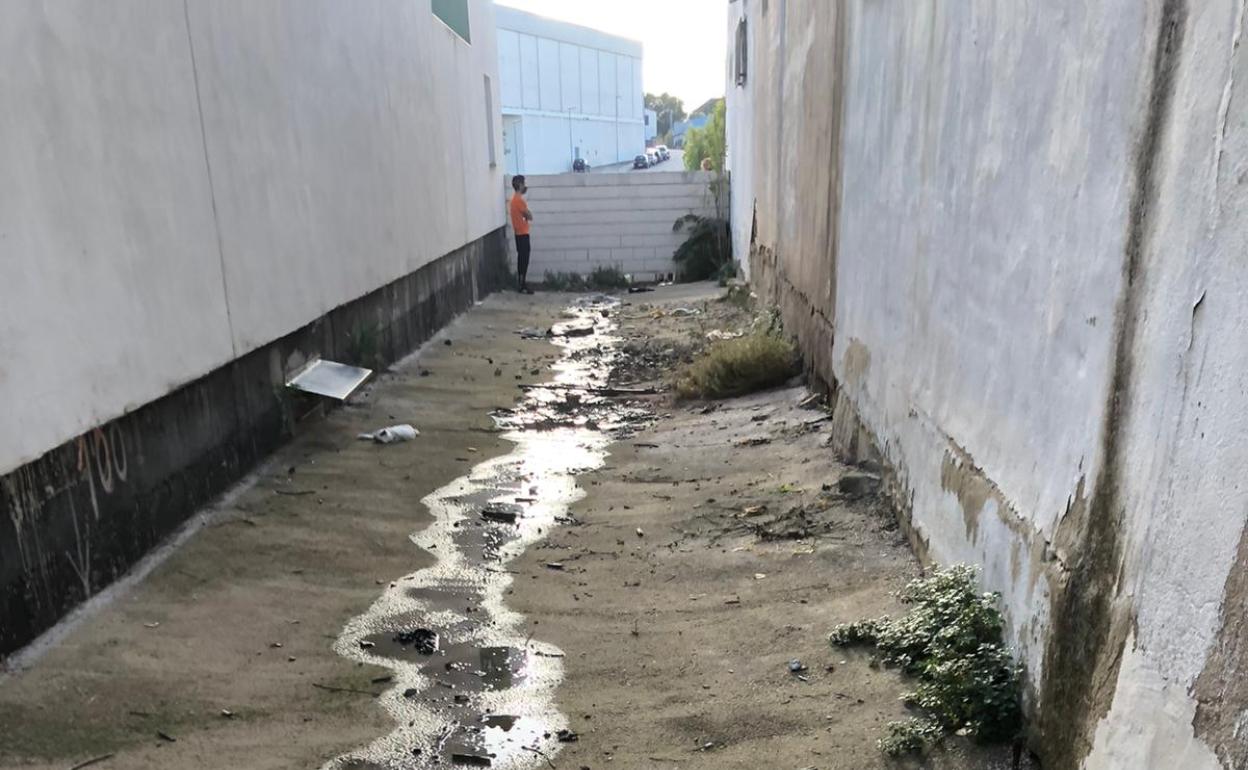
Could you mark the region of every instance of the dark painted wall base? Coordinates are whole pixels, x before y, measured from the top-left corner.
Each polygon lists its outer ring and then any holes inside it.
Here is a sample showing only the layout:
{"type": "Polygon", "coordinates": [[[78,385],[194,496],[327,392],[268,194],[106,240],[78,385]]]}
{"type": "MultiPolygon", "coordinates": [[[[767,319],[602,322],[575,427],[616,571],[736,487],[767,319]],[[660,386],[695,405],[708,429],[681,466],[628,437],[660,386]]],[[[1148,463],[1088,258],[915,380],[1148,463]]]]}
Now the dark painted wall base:
{"type": "Polygon", "coordinates": [[[410,352],[480,297],[507,285],[509,278],[503,229],[499,229],[365,296],[337,308],[299,330],[254,351],[129,414],[89,431],[0,479],[0,657],[12,653],[52,625],[75,606],[116,579],[199,508],[231,485],[291,436],[293,403],[283,386],[290,365],[315,356],[374,367],[387,365],[410,352]]]}

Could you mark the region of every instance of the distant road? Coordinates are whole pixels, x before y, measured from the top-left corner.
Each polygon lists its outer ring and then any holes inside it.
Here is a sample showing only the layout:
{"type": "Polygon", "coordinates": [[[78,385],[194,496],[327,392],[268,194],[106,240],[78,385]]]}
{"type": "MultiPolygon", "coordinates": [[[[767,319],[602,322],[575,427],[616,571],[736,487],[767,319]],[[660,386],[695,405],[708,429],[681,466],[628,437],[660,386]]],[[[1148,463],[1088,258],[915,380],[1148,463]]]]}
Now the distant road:
{"type": "Polygon", "coordinates": [[[664,161],[657,165],[644,169],[633,169],[631,162],[600,167],[592,168],[591,173],[647,173],[669,171],[684,171],[683,160],[683,150],[674,149],[670,151],[671,156],[669,160],[664,161]]]}

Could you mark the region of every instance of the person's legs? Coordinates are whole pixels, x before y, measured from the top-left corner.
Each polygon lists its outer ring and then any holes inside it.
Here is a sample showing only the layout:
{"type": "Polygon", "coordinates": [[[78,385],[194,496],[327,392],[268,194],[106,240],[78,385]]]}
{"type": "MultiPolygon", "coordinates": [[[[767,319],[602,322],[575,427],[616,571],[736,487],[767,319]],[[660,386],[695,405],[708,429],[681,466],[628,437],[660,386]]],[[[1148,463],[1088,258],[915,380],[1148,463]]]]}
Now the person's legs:
{"type": "Polygon", "coordinates": [[[527,291],[527,274],[530,258],[530,252],[531,248],[529,235],[516,235],[518,284],[518,290],[523,291],[527,291]]]}

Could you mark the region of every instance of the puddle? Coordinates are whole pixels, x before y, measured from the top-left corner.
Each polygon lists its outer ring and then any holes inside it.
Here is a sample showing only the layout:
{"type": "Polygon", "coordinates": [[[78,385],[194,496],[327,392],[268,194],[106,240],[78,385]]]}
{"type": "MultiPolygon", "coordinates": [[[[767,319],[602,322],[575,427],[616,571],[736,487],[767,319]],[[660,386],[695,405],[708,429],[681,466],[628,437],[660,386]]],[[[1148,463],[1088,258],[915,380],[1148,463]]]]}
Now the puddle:
{"type": "Polygon", "coordinates": [[[436,564],[397,579],[368,610],[348,623],[334,646],[346,658],[388,668],[393,672],[392,686],[378,699],[398,725],[391,733],[328,763],[325,770],[481,767],[526,769],[544,765],[559,752],[561,730],[567,731],[568,721],[554,706],[554,691],[562,676],[562,651],[540,640],[522,616],[507,608],[503,599],[513,580],[506,564],[567,519],[569,507],[583,496],[574,476],[602,466],[609,443],[636,430],[650,415],[646,408],[593,394],[593,388],[604,388],[619,351],[605,302],[583,302],[568,326],[593,327],[593,333],[554,338],[565,354],[554,366],[554,382],[530,390],[517,408],[496,411],[492,417],[515,447],[508,455],[481,463],[423,500],[435,521],[410,539],[436,557],[436,564]]]}

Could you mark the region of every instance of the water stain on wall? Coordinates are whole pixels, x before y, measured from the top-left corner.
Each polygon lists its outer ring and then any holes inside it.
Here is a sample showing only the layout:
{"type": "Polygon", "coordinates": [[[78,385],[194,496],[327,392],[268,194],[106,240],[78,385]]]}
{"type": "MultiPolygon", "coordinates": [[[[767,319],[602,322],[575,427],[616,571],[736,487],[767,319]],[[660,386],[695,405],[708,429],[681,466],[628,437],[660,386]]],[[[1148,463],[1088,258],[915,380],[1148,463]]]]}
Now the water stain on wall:
{"type": "Polygon", "coordinates": [[[1193,725],[1196,734],[1213,749],[1224,766],[1234,768],[1248,767],[1248,742],[1243,733],[1243,704],[1248,703],[1248,526],[1241,533],[1235,564],[1228,575],[1224,590],[1221,625],[1203,670],[1197,679],[1192,693],[1198,703],[1193,725]]]}

